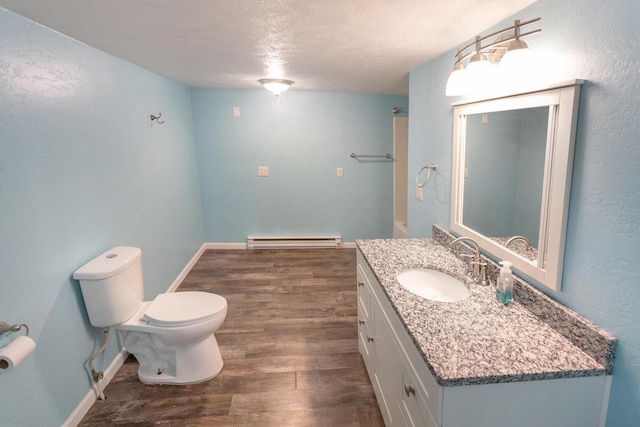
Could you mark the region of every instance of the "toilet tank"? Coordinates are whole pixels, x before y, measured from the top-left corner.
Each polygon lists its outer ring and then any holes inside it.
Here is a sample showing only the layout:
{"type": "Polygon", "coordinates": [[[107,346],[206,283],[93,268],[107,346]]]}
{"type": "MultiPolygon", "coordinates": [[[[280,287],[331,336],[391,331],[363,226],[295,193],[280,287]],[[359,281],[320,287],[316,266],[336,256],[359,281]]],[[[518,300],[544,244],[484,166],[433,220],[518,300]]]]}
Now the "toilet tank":
{"type": "Polygon", "coordinates": [[[84,301],[91,324],[96,327],[105,327],[117,325],[126,322],[141,306],[144,295],[141,261],[141,249],[133,247],[120,246],[107,251],[85,264],[74,272],[73,278],[79,280],[84,301]]]}

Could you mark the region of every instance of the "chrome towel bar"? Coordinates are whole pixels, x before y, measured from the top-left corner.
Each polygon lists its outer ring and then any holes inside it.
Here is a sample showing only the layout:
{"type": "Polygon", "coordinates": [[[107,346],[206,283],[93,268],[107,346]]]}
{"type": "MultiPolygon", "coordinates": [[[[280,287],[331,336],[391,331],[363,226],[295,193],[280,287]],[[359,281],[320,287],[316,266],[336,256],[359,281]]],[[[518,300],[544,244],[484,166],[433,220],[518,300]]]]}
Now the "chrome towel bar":
{"type": "Polygon", "coordinates": [[[353,153],[351,153],[350,156],[352,158],[385,158],[390,159],[392,158],[390,154],[378,155],[360,155],[353,153]]]}

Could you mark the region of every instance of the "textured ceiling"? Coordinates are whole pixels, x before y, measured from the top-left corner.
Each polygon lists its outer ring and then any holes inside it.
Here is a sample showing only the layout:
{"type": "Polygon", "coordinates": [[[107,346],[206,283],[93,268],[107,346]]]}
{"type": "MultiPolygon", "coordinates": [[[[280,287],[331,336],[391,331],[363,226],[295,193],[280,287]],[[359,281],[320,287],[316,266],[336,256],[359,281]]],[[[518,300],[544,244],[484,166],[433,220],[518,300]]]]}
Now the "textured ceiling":
{"type": "Polygon", "coordinates": [[[303,90],[395,94],[408,94],[408,73],[410,69],[470,39],[502,19],[531,4],[534,0],[272,0],[181,0],[0,0],[1,6],[94,47],[188,86],[236,88],[256,88],[258,78],[275,77],[293,79],[295,83],[291,90],[303,90]]]}

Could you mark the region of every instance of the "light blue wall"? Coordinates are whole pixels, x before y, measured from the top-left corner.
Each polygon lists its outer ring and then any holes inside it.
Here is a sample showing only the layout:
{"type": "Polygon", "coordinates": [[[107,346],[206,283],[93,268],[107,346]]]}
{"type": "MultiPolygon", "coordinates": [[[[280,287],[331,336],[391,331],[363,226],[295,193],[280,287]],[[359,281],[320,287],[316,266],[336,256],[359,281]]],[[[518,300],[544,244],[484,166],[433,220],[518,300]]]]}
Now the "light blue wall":
{"type": "Polygon", "coordinates": [[[393,162],[388,160],[356,160],[349,157],[350,153],[365,154],[392,153],[392,107],[407,105],[407,96],[398,96],[290,91],[282,94],[279,100],[265,90],[233,90],[196,88],[191,90],[192,105],[206,228],[206,240],[216,242],[244,242],[248,235],[266,236],[287,235],[341,235],[346,242],[361,238],[391,237],[393,214],[393,162]],[[268,178],[257,176],[257,166],[269,166],[268,178]],[[337,167],[344,167],[344,178],[336,178],[337,167]],[[233,106],[240,107],[240,117],[232,117],[233,106]]]}
{"type": "MultiPolygon", "coordinates": [[[[60,426],[90,389],[89,375],[82,366],[100,345],[101,332],[89,324],[77,281],[70,279],[74,270],[103,251],[117,245],[134,245],[142,248],[147,299],[167,289],[203,242],[203,227],[188,88],[172,82],[68,38],[0,8],[0,321],[28,324],[38,348],[16,370],[0,375],[0,424],[8,426],[60,426]],[[149,115],[161,112],[166,124],[150,126],[149,115]]],[[[95,366],[100,370],[116,356],[115,333],[105,356],[98,359],[95,366]]]]}
{"type": "MultiPolygon", "coordinates": [[[[498,24],[495,29],[511,24],[513,19],[525,20],[541,16],[542,33],[528,40],[531,48],[558,58],[548,66],[555,67],[559,81],[578,78],[589,80],[582,89],[574,165],[562,292],[552,295],[557,299],[615,335],[619,340],[607,423],[607,427],[626,427],[639,424],[640,416],[640,309],[640,229],[637,225],[640,221],[640,118],[638,109],[640,97],[640,3],[634,0],[603,2],[596,0],[541,0],[513,17],[498,24]]],[[[451,100],[444,96],[445,83],[453,65],[451,51],[415,68],[410,75],[410,98],[411,116],[425,119],[410,121],[410,177],[425,161],[438,163],[438,181],[425,189],[425,202],[409,200],[409,232],[411,236],[429,236],[432,223],[449,225],[452,124],[451,100]]]]}

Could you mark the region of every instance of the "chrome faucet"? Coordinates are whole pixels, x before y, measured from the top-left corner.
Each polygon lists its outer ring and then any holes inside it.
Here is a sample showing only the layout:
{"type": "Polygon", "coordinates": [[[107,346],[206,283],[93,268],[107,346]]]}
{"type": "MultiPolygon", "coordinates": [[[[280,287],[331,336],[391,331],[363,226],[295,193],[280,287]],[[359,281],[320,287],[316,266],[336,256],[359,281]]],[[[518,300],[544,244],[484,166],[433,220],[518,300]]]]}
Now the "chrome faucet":
{"type": "Polygon", "coordinates": [[[531,251],[531,246],[528,240],[523,236],[514,236],[507,240],[507,241],[504,246],[508,248],[511,243],[517,241],[523,241],[525,245],[525,250],[527,251],[531,251]]]}
{"type": "Polygon", "coordinates": [[[480,250],[478,244],[472,239],[468,237],[460,237],[452,241],[450,247],[459,242],[466,241],[473,244],[475,248],[475,255],[461,254],[461,257],[472,257],[474,260],[469,261],[468,265],[469,271],[475,283],[485,286],[489,285],[489,281],[487,275],[486,266],[487,268],[487,263],[480,260],[480,250]]]}

